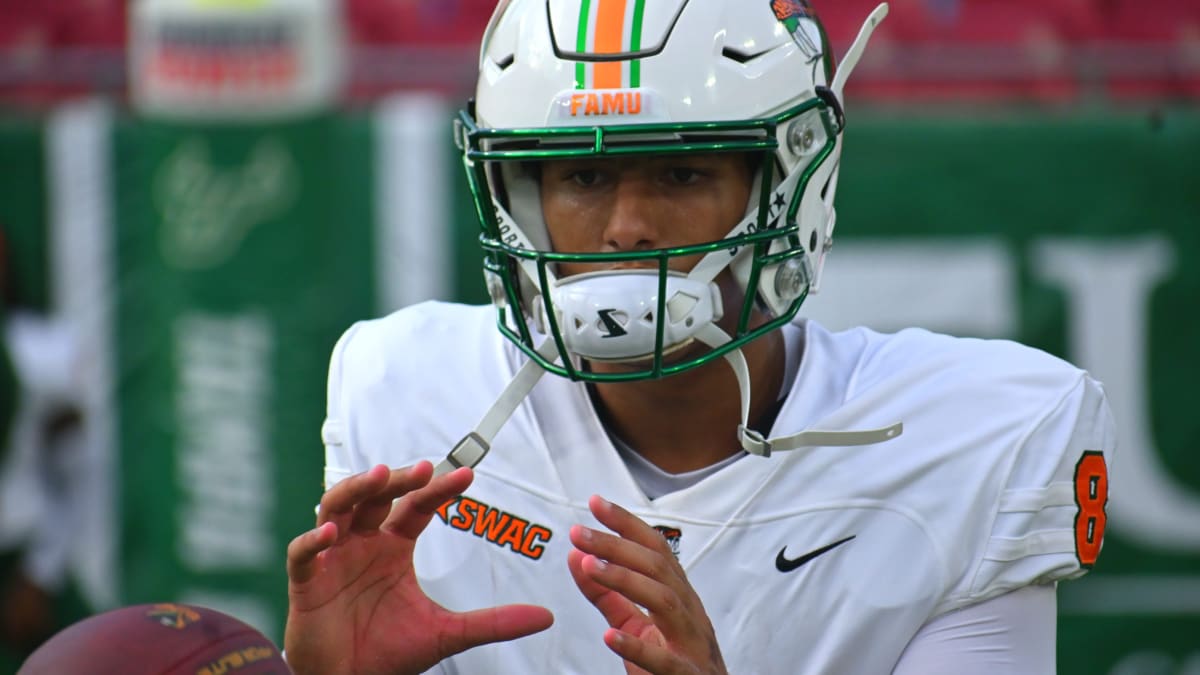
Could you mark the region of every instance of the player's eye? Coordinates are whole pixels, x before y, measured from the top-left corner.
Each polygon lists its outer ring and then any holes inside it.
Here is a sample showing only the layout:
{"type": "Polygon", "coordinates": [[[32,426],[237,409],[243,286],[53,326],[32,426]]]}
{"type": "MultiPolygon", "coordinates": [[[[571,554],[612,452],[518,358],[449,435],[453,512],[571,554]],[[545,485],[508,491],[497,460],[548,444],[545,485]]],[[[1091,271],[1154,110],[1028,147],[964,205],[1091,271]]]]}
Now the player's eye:
{"type": "Polygon", "coordinates": [[[700,179],[702,174],[699,170],[686,166],[675,166],[668,169],[668,177],[672,183],[683,185],[690,185],[695,183],[700,179]]]}
{"type": "Polygon", "coordinates": [[[570,173],[569,178],[575,185],[582,187],[590,187],[594,186],[599,182],[600,178],[599,172],[594,169],[579,169],[570,173]]]}

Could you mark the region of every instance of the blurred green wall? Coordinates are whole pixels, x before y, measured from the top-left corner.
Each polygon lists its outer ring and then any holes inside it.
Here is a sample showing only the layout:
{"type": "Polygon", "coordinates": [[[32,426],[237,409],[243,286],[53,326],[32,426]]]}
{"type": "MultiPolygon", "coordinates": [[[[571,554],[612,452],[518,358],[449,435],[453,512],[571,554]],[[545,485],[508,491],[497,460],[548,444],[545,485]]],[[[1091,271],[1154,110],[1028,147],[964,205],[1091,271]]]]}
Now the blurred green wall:
{"type": "MultiPolygon", "coordinates": [[[[412,206],[413,194],[385,181],[405,144],[381,141],[388,125],[417,125],[408,131],[442,144],[445,155],[416,157],[414,167],[430,167],[425,194],[445,194],[441,222],[397,222],[406,237],[442,247],[451,269],[437,296],[476,302],[484,300],[473,210],[449,139],[449,107],[442,114],[388,121],[375,110],[273,127],[163,127],[119,115],[109,130],[114,287],[116,473],[123,482],[116,508],[118,555],[114,563],[121,602],[200,597],[243,609],[271,634],[281,636],[284,603],[283,546],[309,522],[320,486],[323,373],[333,338],[352,320],[386,311],[381,266],[405,264],[432,275],[445,272],[382,247],[381,214],[412,206]],[[234,392],[258,411],[230,434],[259,434],[270,527],[263,555],[244,555],[242,570],[195,559],[197,498],[220,499],[221,487],[197,491],[195,480],[223,480],[219,471],[183,471],[206,410],[220,412],[221,378],[259,357],[270,360],[257,385],[242,383],[234,392]],[[164,167],[175,166],[178,196],[207,181],[210,191],[192,194],[201,211],[233,208],[219,200],[221,175],[247,176],[266,137],[286,148],[294,181],[285,207],[246,216],[256,221],[220,266],[184,269],[161,242],[179,196],[163,202],[164,167]],[[217,384],[196,393],[209,375],[217,384]]],[[[885,331],[913,321],[946,332],[1013,337],[1080,363],[1106,382],[1123,433],[1113,475],[1109,539],[1095,572],[1060,589],[1060,673],[1181,673],[1200,664],[1200,457],[1200,416],[1193,414],[1200,341],[1200,113],[1180,109],[1150,116],[1133,112],[960,114],[871,111],[851,115],[838,196],[838,227],[823,290],[804,311],[831,325],[865,322],[885,331]]],[[[29,242],[20,272],[24,285],[45,297],[45,242],[30,225],[48,226],[40,120],[9,119],[0,124],[0,222],[21,223],[29,242]]]]}

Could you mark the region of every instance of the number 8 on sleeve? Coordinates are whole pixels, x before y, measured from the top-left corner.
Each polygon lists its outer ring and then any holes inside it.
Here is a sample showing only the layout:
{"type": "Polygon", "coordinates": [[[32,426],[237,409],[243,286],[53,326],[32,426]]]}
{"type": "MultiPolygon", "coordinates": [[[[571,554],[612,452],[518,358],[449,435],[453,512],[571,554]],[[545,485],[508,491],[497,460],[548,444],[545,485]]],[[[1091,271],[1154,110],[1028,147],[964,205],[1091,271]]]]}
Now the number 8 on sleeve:
{"type": "Polygon", "coordinates": [[[1104,456],[1101,452],[1088,450],[1084,452],[1076,466],[1074,477],[1075,499],[1078,509],[1075,521],[1075,542],[1077,558],[1082,566],[1089,568],[1093,566],[1100,552],[1106,524],[1106,507],[1108,496],[1108,474],[1104,456]]]}

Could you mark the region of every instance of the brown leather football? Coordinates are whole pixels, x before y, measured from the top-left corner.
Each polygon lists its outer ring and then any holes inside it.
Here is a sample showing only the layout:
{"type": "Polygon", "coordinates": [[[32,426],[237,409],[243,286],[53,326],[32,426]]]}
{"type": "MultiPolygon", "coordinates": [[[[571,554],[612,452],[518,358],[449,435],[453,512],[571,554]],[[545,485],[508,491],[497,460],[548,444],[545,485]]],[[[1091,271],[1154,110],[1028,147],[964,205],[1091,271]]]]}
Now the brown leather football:
{"type": "Polygon", "coordinates": [[[23,664],[17,675],[288,675],[290,671],[276,646],[257,629],[227,614],[199,606],[168,603],[128,606],[88,617],[62,630],[37,649],[23,664]]]}

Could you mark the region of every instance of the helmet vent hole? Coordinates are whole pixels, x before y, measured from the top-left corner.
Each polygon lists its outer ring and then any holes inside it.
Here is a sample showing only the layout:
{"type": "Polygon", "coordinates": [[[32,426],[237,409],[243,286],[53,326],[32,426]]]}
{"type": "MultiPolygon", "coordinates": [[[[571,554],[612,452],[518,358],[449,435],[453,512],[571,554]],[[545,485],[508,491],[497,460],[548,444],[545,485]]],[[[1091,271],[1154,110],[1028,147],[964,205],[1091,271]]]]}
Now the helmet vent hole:
{"type": "Polygon", "coordinates": [[[649,324],[653,324],[654,320],[654,311],[649,311],[645,314],[644,314],[641,320],[645,323],[649,324]]]}
{"type": "Polygon", "coordinates": [[[494,61],[497,67],[502,71],[508,69],[515,61],[515,54],[510,53],[494,61]]]}
{"type": "Polygon", "coordinates": [[[809,248],[810,252],[815,252],[817,245],[817,234],[814,230],[810,235],[809,244],[809,248]]]}
{"type": "Polygon", "coordinates": [[[722,49],[722,55],[726,58],[740,64],[745,64],[760,57],[766,53],[766,51],[754,52],[745,52],[732,47],[727,46],[722,49]]]}
{"type": "Polygon", "coordinates": [[[577,332],[584,327],[585,323],[580,318],[576,317],[574,320],[575,328],[577,332]]]}

